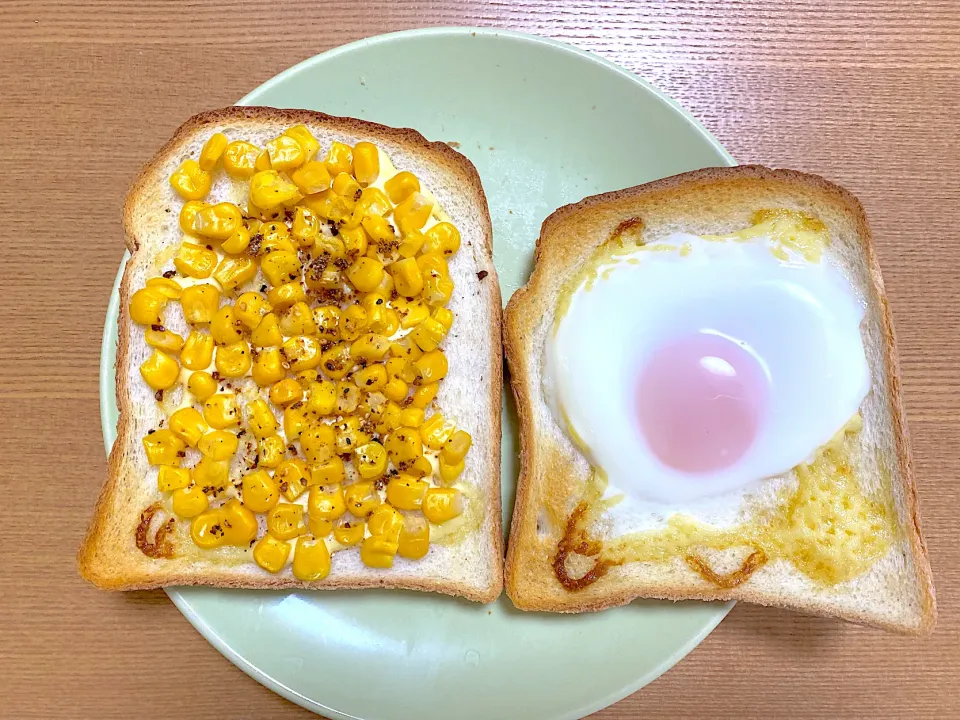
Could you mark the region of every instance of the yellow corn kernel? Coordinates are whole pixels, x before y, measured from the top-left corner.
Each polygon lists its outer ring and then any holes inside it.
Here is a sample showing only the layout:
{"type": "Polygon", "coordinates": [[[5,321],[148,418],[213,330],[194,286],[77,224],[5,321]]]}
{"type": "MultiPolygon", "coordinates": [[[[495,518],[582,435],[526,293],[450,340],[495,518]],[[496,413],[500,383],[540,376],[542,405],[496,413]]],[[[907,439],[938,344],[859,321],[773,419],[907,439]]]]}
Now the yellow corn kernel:
{"type": "Polygon", "coordinates": [[[251,232],[245,227],[240,227],[235,233],[221,243],[221,249],[226,253],[237,255],[244,252],[248,248],[251,238],[251,232]]]}
{"type": "Polygon", "coordinates": [[[132,296],[129,308],[131,319],[142,325],[153,325],[162,323],[161,313],[168,301],[168,297],[155,288],[146,287],[135,292],[132,296]]]}
{"type": "Polygon", "coordinates": [[[197,210],[193,217],[191,232],[204,237],[219,240],[225,240],[232,236],[235,232],[243,226],[243,216],[241,211],[234,203],[223,202],[212,205],[207,205],[197,210]]]}
{"type": "Polygon", "coordinates": [[[196,219],[197,215],[201,210],[210,206],[210,204],[199,200],[185,202],[181,209],[178,218],[178,222],[181,229],[184,233],[191,234],[197,234],[196,223],[196,219]]]}
{"type": "Polygon", "coordinates": [[[266,348],[271,347],[275,348],[280,346],[283,342],[283,337],[280,329],[279,322],[275,314],[271,312],[264,315],[255,329],[251,332],[251,343],[258,347],[266,348]]]}
{"type": "Polygon", "coordinates": [[[463,511],[462,496],[459,490],[452,488],[430,488],[425,493],[421,509],[424,515],[429,522],[436,524],[440,524],[459,516],[463,511]]]}
{"type": "Polygon", "coordinates": [[[241,377],[251,370],[252,356],[249,344],[242,340],[232,344],[220,346],[216,348],[215,365],[221,376],[232,378],[241,377]]]}
{"type": "Polygon", "coordinates": [[[423,444],[417,428],[398,427],[387,436],[384,443],[390,459],[396,466],[413,461],[423,455],[423,444]]]}
{"type": "Polygon", "coordinates": [[[257,513],[267,512],[276,505],[279,499],[279,483],[265,470],[259,469],[245,475],[242,480],[242,492],[243,504],[250,510],[257,513]]]}
{"type": "Polygon", "coordinates": [[[200,279],[209,277],[213,272],[217,264],[217,253],[197,243],[183,242],[173,260],[175,266],[180,273],[186,276],[200,279]]]}
{"type": "Polygon", "coordinates": [[[405,427],[412,428],[418,428],[424,422],[424,410],[416,407],[407,407],[402,410],[400,418],[400,424],[405,427]]]}
{"type": "Polygon", "coordinates": [[[140,373],[147,384],[154,390],[166,390],[174,386],[178,381],[180,369],[177,360],[169,355],[159,350],[155,350],[147,360],[140,365],[140,373]]]}
{"type": "Polygon", "coordinates": [[[328,486],[343,482],[345,478],[345,467],[342,459],[338,455],[333,455],[321,462],[315,463],[310,466],[310,472],[309,485],[317,485],[328,486]]]}
{"type": "Polygon", "coordinates": [[[341,314],[339,325],[340,337],[347,342],[351,342],[357,339],[366,327],[368,323],[367,312],[362,306],[354,304],[345,308],[341,314]]]}
{"type": "Polygon", "coordinates": [[[380,171],[379,154],[376,146],[368,142],[358,142],[353,149],[353,170],[358,182],[362,185],[366,186],[376,182],[380,171]]]}
{"type": "Polygon", "coordinates": [[[231,141],[225,149],[223,156],[223,166],[227,173],[233,177],[245,179],[253,176],[255,172],[255,162],[261,151],[257,146],[245,141],[231,141]]]}
{"type": "Polygon", "coordinates": [[[210,173],[203,169],[197,161],[192,159],[188,159],[183,161],[170,177],[170,185],[178,194],[186,200],[200,200],[208,194],[212,181],[210,173]]]}
{"type": "Polygon", "coordinates": [[[250,180],[250,200],[258,208],[268,211],[301,199],[302,195],[297,186],[273,169],[258,171],[250,180]]]}
{"type": "Polygon", "coordinates": [[[430,486],[428,482],[407,474],[402,474],[396,477],[391,478],[386,487],[386,498],[388,503],[399,510],[419,510],[422,504],[423,498],[427,490],[430,486]]]}
{"type": "Polygon", "coordinates": [[[298,256],[295,252],[287,251],[274,251],[265,256],[261,261],[261,270],[270,283],[276,286],[295,281],[299,279],[302,266],[298,256]]]}
{"type": "Polygon", "coordinates": [[[290,177],[301,193],[306,196],[318,194],[329,189],[331,184],[331,179],[330,174],[326,167],[323,163],[315,161],[310,161],[305,163],[292,173],[290,177]]]}
{"type": "Polygon", "coordinates": [[[449,278],[443,277],[426,277],[424,281],[424,288],[421,294],[425,301],[434,306],[443,306],[451,299],[454,288],[454,284],[449,278]]]}
{"type": "Polygon", "coordinates": [[[284,409],[284,433],[289,443],[298,439],[308,424],[307,418],[304,412],[304,405],[300,402],[296,402],[284,409]]]}
{"type": "Polygon", "coordinates": [[[207,496],[197,484],[189,487],[180,489],[173,492],[172,497],[172,504],[173,512],[177,515],[184,518],[192,518],[207,510],[209,503],[207,496]]]}
{"type": "Polygon", "coordinates": [[[292,306],[297,303],[306,301],[306,295],[303,286],[298,282],[289,282],[291,283],[282,284],[271,289],[268,294],[268,300],[275,311],[282,311],[292,306]]]}
{"type": "Polygon", "coordinates": [[[419,432],[424,445],[434,450],[441,450],[446,442],[451,438],[454,432],[454,427],[448,424],[440,412],[434,414],[423,423],[419,428],[419,432]]]}
{"type": "Polygon", "coordinates": [[[298,205],[294,211],[294,216],[292,226],[292,236],[297,242],[298,247],[304,248],[312,246],[316,240],[319,233],[319,217],[309,209],[298,205]]]}
{"type": "Polygon", "coordinates": [[[419,386],[413,393],[411,401],[411,406],[419,408],[426,409],[434,399],[438,391],[439,387],[438,383],[435,382],[419,386]]]}
{"type": "Polygon", "coordinates": [[[284,460],[287,448],[283,440],[279,435],[273,434],[259,440],[258,445],[258,466],[272,469],[278,467],[284,460]]]}
{"type": "Polygon", "coordinates": [[[190,468],[181,468],[167,465],[159,467],[158,478],[158,490],[161,492],[170,492],[187,487],[192,481],[190,468]]]}
{"type": "Polygon", "coordinates": [[[277,429],[277,422],[270,407],[266,401],[261,398],[259,398],[247,404],[246,409],[246,418],[248,426],[255,437],[259,439],[266,437],[275,433],[277,429]]]}
{"type": "Polygon", "coordinates": [[[288,540],[302,535],[307,531],[303,523],[304,517],[303,507],[297,504],[279,503],[267,513],[267,529],[269,533],[279,540],[288,540]]]}
{"type": "Polygon", "coordinates": [[[295,336],[284,341],[281,347],[281,352],[289,364],[289,369],[294,372],[315,368],[321,363],[321,357],[322,353],[320,343],[315,336],[295,336]]]}
{"type": "Polygon", "coordinates": [[[326,538],[331,534],[334,525],[333,521],[317,517],[312,517],[307,515],[307,527],[311,535],[316,538],[326,538]]]}
{"type": "Polygon", "coordinates": [[[169,429],[159,429],[145,435],[142,441],[149,465],[179,465],[186,445],[169,429]]]}
{"type": "Polygon", "coordinates": [[[169,299],[179,300],[182,293],[182,288],[179,283],[171,278],[159,277],[155,277],[147,280],[145,287],[159,293],[169,299]]]}
{"type": "Polygon", "coordinates": [[[324,161],[326,167],[331,176],[335,176],[342,172],[345,173],[351,173],[353,169],[353,149],[348,145],[335,141],[331,145],[324,161]]]}
{"type": "Polygon", "coordinates": [[[361,391],[355,384],[347,380],[337,381],[336,392],[337,403],[336,410],[339,415],[343,415],[355,412],[361,400],[361,391]]]}
{"type": "Polygon", "coordinates": [[[234,306],[234,311],[237,318],[242,323],[250,330],[255,330],[258,326],[264,315],[270,311],[270,307],[264,296],[257,292],[243,292],[238,298],[234,306]]]}
{"type": "Polygon", "coordinates": [[[380,498],[372,481],[360,481],[346,487],[343,491],[343,495],[346,509],[354,516],[358,518],[366,518],[380,503],[380,498]]]}
{"type": "Polygon", "coordinates": [[[420,323],[410,334],[412,339],[425,354],[435,350],[446,336],[447,329],[439,322],[431,317],[420,323]]]}
{"type": "Polygon", "coordinates": [[[156,349],[171,355],[179,354],[183,346],[184,339],[181,336],[166,329],[160,330],[155,330],[149,327],[145,332],[145,340],[148,345],[156,349]]]}
{"type": "Polygon", "coordinates": [[[368,392],[374,392],[382,388],[387,381],[387,372],[381,364],[368,365],[368,366],[354,374],[353,379],[357,386],[368,392]]]}
{"type": "Polygon", "coordinates": [[[313,309],[313,318],[319,335],[323,338],[334,340],[339,336],[339,332],[338,328],[340,317],[340,309],[334,306],[320,306],[313,309]]]}
{"type": "Polygon", "coordinates": [[[339,343],[322,353],[320,360],[321,365],[325,374],[332,379],[337,380],[341,379],[347,375],[353,370],[355,363],[351,351],[351,346],[346,343],[339,343]]]}
{"type": "MultiPolygon", "coordinates": [[[[278,406],[284,406],[302,399],[303,395],[303,391],[299,383],[294,378],[281,378],[271,388],[269,394],[270,402],[278,406]]],[[[256,381],[257,371],[255,362],[254,369],[254,377],[256,381]]]]}
{"type": "Polygon", "coordinates": [[[265,387],[282,381],[287,373],[283,365],[284,361],[279,348],[263,348],[257,353],[252,366],[252,377],[259,387],[265,387]]]}
{"type": "Polygon", "coordinates": [[[188,380],[187,389],[201,402],[206,400],[216,393],[217,387],[217,383],[209,373],[205,371],[198,371],[191,374],[188,380]]]}
{"type": "Polygon", "coordinates": [[[396,291],[403,296],[412,298],[420,294],[423,289],[423,278],[419,268],[414,258],[407,258],[394,262],[390,267],[390,271],[393,277],[396,291]]]}
{"type": "Polygon", "coordinates": [[[385,404],[380,413],[376,429],[378,433],[387,433],[399,426],[399,419],[401,412],[400,406],[395,401],[390,401],[385,404]]]}
{"type": "Polygon", "coordinates": [[[272,169],[280,171],[290,170],[299,166],[307,159],[303,148],[295,138],[288,135],[282,135],[267,142],[265,148],[269,158],[272,169]]]}
{"type": "Polygon", "coordinates": [[[448,370],[448,365],[446,357],[442,351],[438,349],[426,353],[418,360],[414,362],[422,380],[425,384],[437,382],[445,376],[448,370]]]}
{"type": "Polygon", "coordinates": [[[310,517],[332,521],[342,516],[347,510],[343,488],[339,485],[328,488],[318,485],[311,487],[308,499],[308,512],[310,517]]]}
{"type": "Polygon", "coordinates": [[[259,172],[271,170],[270,157],[269,153],[264,148],[258,155],[255,162],[255,170],[259,172]]]}
{"type": "Polygon", "coordinates": [[[229,477],[230,464],[229,460],[214,460],[204,455],[192,469],[193,478],[197,485],[204,489],[211,488],[217,488],[224,489],[228,481],[229,477]]]}
{"type": "Polygon", "coordinates": [[[228,501],[219,509],[225,521],[223,529],[225,541],[231,545],[246,547],[255,539],[258,529],[257,519],[253,512],[243,506],[240,501],[234,498],[228,501]]]}
{"type": "Polygon", "coordinates": [[[201,324],[211,322],[218,310],[220,299],[220,292],[213,284],[199,284],[184,289],[181,298],[181,304],[185,320],[192,324],[201,324]]]}
{"type": "Polygon", "coordinates": [[[306,491],[310,474],[306,463],[299,459],[286,459],[278,465],[274,473],[274,479],[278,482],[280,491],[287,500],[291,501],[295,500],[306,491]]]}
{"type": "Polygon", "coordinates": [[[219,547],[225,545],[225,536],[222,512],[218,509],[205,511],[193,518],[190,528],[191,538],[198,547],[208,549],[219,547]]]}
{"type": "MultiPolygon", "coordinates": [[[[361,225],[373,242],[378,246],[382,243],[390,243],[396,241],[396,235],[393,227],[386,219],[379,215],[369,215],[363,218],[361,225]]],[[[379,247],[375,247],[368,250],[368,255],[373,251],[379,250],[379,247]]]]}
{"type": "Polygon", "coordinates": [[[216,166],[224,152],[229,142],[226,135],[218,132],[213,134],[206,142],[201,150],[198,163],[201,169],[208,171],[213,170],[216,166]]]}
{"type": "Polygon", "coordinates": [[[309,397],[306,403],[306,412],[319,417],[330,415],[336,406],[337,401],[335,384],[329,381],[311,382],[309,388],[309,397]]]}
{"type": "Polygon", "coordinates": [[[424,235],[418,231],[414,231],[403,236],[403,238],[398,248],[398,252],[401,257],[408,258],[414,258],[419,252],[425,241],[424,235]]]}
{"type": "Polygon", "coordinates": [[[279,325],[282,334],[286,336],[303,335],[313,335],[317,333],[317,328],[313,318],[313,314],[308,304],[303,301],[295,303],[280,316],[279,325]]]}
{"type": "Polygon", "coordinates": [[[384,188],[391,201],[396,204],[405,200],[414,193],[421,190],[419,181],[415,175],[406,171],[400,171],[384,182],[384,188]]]}
{"type": "Polygon", "coordinates": [[[388,569],[392,567],[397,550],[397,543],[393,543],[389,539],[377,536],[372,536],[365,538],[362,542],[360,552],[360,556],[363,563],[369,567],[381,569],[388,569]]]}
{"type": "Polygon", "coordinates": [[[373,333],[365,333],[350,345],[350,353],[353,358],[370,362],[377,362],[381,361],[389,350],[390,346],[390,341],[386,336],[373,333]]]}
{"type": "Polygon", "coordinates": [[[348,224],[350,226],[355,227],[361,223],[364,217],[371,215],[387,216],[392,211],[393,207],[386,195],[380,188],[368,187],[363,190],[348,224]]]}
{"type": "Polygon", "coordinates": [[[432,477],[434,471],[431,462],[424,456],[417,458],[408,465],[406,469],[406,472],[413,477],[422,478],[432,477]]]}
{"type": "Polygon", "coordinates": [[[372,259],[364,256],[357,259],[346,271],[347,277],[357,290],[361,292],[369,292],[375,289],[380,283],[383,278],[384,272],[383,264],[377,260],[372,259]]]}
{"type": "Polygon", "coordinates": [[[365,524],[363,520],[359,520],[351,517],[342,517],[333,524],[333,535],[335,540],[341,545],[349,547],[356,545],[362,541],[365,533],[365,524]]]}
{"type": "Polygon", "coordinates": [[[335,455],[335,432],[332,426],[325,424],[315,424],[302,431],[300,438],[301,448],[307,461],[313,464],[318,464],[328,460],[335,455]]]}
{"type": "Polygon", "coordinates": [[[253,556],[256,563],[261,567],[271,573],[278,573],[285,565],[290,554],[291,546],[289,542],[278,540],[268,533],[263,536],[256,544],[253,549],[253,556]]]}
{"type": "Polygon", "coordinates": [[[441,458],[452,465],[462,461],[468,452],[472,444],[472,438],[470,434],[462,430],[456,430],[448,439],[444,444],[442,451],[441,458]]]}
{"type": "Polygon", "coordinates": [[[429,307],[421,300],[417,298],[410,299],[399,298],[393,301],[393,305],[400,319],[400,327],[404,329],[411,329],[430,316],[429,307]]]}
{"type": "Polygon", "coordinates": [[[442,307],[438,307],[434,309],[432,316],[436,321],[442,325],[445,331],[449,331],[452,326],[454,318],[453,312],[446,308],[442,307]]]}
{"type": "Polygon", "coordinates": [[[395,543],[398,539],[404,524],[404,517],[398,511],[388,504],[381,504],[372,511],[367,521],[367,526],[372,535],[385,538],[395,543]]]}
{"type": "Polygon", "coordinates": [[[213,275],[214,279],[218,281],[224,289],[229,292],[253,279],[257,272],[257,265],[253,260],[247,257],[224,258],[219,264],[213,275]]]}
{"type": "Polygon", "coordinates": [[[168,426],[172,432],[189,446],[196,447],[200,439],[209,429],[200,412],[190,406],[176,411],[170,416],[168,426]]]}
{"type": "Polygon", "coordinates": [[[387,464],[387,453],[383,446],[378,442],[370,442],[356,448],[356,466],[361,478],[368,480],[372,479],[376,479],[382,476],[386,470],[387,464]]]}
{"type": "Polygon", "coordinates": [[[326,266],[322,267],[315,261],[305,268],[304,279],[308,288],[315,291],[332,290],[339,290],[342,288],[344,281],[340,270],[335,267],[326,266]]]}
{"type": "Polygon", "coordinates": [[[204,403],[203,415],[208,424],[215,429],[224,429],[239,426],[241,421],[241,413],[236,401],[236,396],[230,392],[211,395],[204,403]]]}
{"type": "Polygon", "coordinates": [[[306,537],[299,537],[296,543],[292,567],[293,575],[298,579],[305,582],[313,582],[322,580],[329,575],[331,563],[329,551],[322,537],[314,539],[306,537]]]}
{"type": "Polygon", "coordinates": [[[433,204],[429,198],[420,192],[415,192],[394,208],[394,219],[402,236],[422,229],[431,215],[433,204]]]}
{"type": "Polygon", "coordinates": [[[305,161],[311,161],[314,157],[319,149],[320,144],[307,127],[301,124],[287,129],[282,134],[294,138],[300,145],[304,153],[305,161]]]}
{"type": "Polygon", "coordinates": [[[436,224],[424,233],[426,242],[424,252],[440,252],[445,255],[453,254],[459,250],[461,243],[461,236],[458,230],[453,224],[444,221],[436,224]]]}
{"type": "Polygon", "coordinates": [[[345,253],[355,257],[366,254],[368,248],[369,238],[366,232],[360,225],[354,228],[342,228],[338,236],[344,244],[345,253]]]}
{"type": "Polygon", "coordinates": [[[296,248],[291,241],[290,231],[283,219],[278,219],[262,223],[259,229],[259,233],[261,236],[260,254],[265,255],[280,250],[295,252],[296,248]]]}
{"type": "Polygon", "coordinates": [[[385,272],[380,284],[373,291],[385,297],[392,297],[394,293],[394,282],[392,276],[388,273],[385,272]]]}
{"type": "Polygon", "coordinates": [[[229,305],[223,305],[216,313],[210,323],[210,332],[214,340],[217,344],[224,345],[230,344],[240,341],[243,337],[242,331],[243,325],[236,316],[233,306],[229,305]]]}
{"type": "Polygon", "coordinates": [[[441,456],[439,463],[439,473],[442,481],[448,484],[453,483],[462,473],[466,465],[463,460],[453,463],[449,463],[441,456]]]}
{"type": "Polygon", "coordinates": [[[198,448],[203,455],[217,461],[227,460],[231,459],[238,449],[239,444],[239,440],[236,434],[223,430],[212,430],[204,434],[199,440],[197,444],[198,448]]]}
{"type": "Polygon", "coordinates": [[[417,375],[416,369],[406,360],[402,357],[390,357],[384,364],[387,375],[391,378],[398,378],[407,383],[412,382],[416,379],[417,375]]]}
{"type": "Polygon", "coordinates": [[[346,199],[334,192],[330,188],[306,196],[302,202],[305,207],[322,219],[334,222],[341,222],[351,214],[346,199]]]}
{"type": "Polygon", "coordinates": [[[362,191],[361,187],[350,173],[340,172],[333,180],[331,187],[334,193],[344,198],[347,207],[352,210],[360,196],[362,191]]]}
{"type": "Polygon", "coordinates": [[[394,377],[389,380],[382,389],[382,393],[389,399],[397,403],[402,402],[406,397],[408,390],[408,384],[399,378],[394,377]]]}
{"type": "Polygon", "coordinates": [[[415,560],[424,557],[429,549],[429,525],[422,517],[411,517],[406,520],[398,538],[398,554],[402,557],[415,560]]]}

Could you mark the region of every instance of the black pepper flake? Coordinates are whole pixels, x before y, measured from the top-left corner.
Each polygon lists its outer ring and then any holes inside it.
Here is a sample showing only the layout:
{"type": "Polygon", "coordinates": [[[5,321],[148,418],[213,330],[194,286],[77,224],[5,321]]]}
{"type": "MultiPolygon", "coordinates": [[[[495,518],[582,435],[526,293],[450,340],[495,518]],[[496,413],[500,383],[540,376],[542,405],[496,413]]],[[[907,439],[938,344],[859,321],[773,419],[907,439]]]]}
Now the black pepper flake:
{"type": "Polygon", "coordinates": [[[156,332],[163,332],[165,331],[165,327],[163,325],[159,324],[152,324],[150,329],[156,332]]]}
{"type": "Polygon", "coordinates": [[[175,270],[168,270],[163,273],[162,276],[163,277],[168,279],[173,277],[177,274],[175,270]]]}
{"type": "Polygon", "coordinates": [[[266,284],[262,284],[260,287],[260,292],[264,292],[267,290],[267,286],[266,284]]]}
{"type": "Polygon", "coordinates": [[[186,457],[186,455],[185,451],[178,451],[177,456],[181,458],[186,457]]]}
{"type": "Polygon", "coordinates": [[[487,277],[489,273],[487,271],[483,270],[477,273],[478,280],[482,280],[487,277]]]}
{"type": "Polygon", "coordinates": [[[163,396],[164,394],[162,389],[156,391],[155,396],[156,401],[160,402],[163,400],[163,396]]]}
{"type": "Polygon", "coordinates": [[[211,377],[216,381],[220,381],[220,374],[216,371],[215,371],[211,373],[211,377]]]}

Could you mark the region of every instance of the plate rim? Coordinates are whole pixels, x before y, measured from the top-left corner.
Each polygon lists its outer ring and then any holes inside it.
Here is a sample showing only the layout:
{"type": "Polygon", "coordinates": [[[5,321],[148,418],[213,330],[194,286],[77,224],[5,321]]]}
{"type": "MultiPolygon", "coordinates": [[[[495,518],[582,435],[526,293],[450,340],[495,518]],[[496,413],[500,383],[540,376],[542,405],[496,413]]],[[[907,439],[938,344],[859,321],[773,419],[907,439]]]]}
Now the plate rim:
{"type": "MultiPolygon", "coordinates": [[[[465,36],[505,37],[527,44],[544,46],[572,54],[580,59],[612,72],[641,87],[657,100],[670,108],[696,132],[731,166],[738,163],[715,136],[695,117],[673,98],[639,76],[605,58],[567,43],[542,36],[507,29],[464,26],[441,26],[428,28],[415,28],[365,37],[308,57],[271,77],[238,100],[236,105],[251,105],[250,98],[286,81],[290,76],[342,54],[350,53],[380,44],[420,37],[465,36]]],[[[365,720],[357,716],[329,707],[298,692],[262,670],[230,646],[194,609],[178,588],[163,588],[176,607],[199,634],[236,667],[256,681],[286,699],[310,711],[337,720],[365,720]]],[[[614,704],[652,683],[679,662],[705,639],[721,623],[736,603],[730,601],[725,603],[715,603],[716,613],[692,636],[675,651],[664,658],[650,671],[639,676],[633,681],[594,700],[557,716],[555,720],[577,720],[614,704]]],[[[115,319],[119,313],[119,286],[130,253],[125,249],[113,286],[105,315],[99,366],[99,403],[101,426],[106,453],[109,458],[113,443],[107,436],[117,434],[108,417],[111,406],[115,406],[115,367],[106,361],[115,351],[118,336],[115,319]]]]}

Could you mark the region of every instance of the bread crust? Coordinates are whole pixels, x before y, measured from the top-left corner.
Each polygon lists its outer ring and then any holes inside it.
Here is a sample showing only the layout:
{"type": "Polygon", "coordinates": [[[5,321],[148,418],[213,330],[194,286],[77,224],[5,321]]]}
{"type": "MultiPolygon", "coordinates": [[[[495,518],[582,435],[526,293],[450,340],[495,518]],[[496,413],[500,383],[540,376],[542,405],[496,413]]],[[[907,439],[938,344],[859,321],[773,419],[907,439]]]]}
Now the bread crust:
{"type": "Polygon", "coordinates": [[[502,385],[501,296],[492,257],[493,234],[487,202],[476,167],[464,156],[442,142],[430,142],[414,129],[395,128],[352,118],[334,116],[307,110],[235,106],[201,113],[186,121],[138,174],[126,196],[122,216],[126,245],[132,256],[125,267],[120,286],[120,305],[116,376],[116,399],[119,412],[118,434],[108,461],[108,475],[99,496],[92,520],[77,557],[80,575],[101,588],[116,590],[133,590],[175,585],[205,585],[229,588],[279,589],[283,588],[326,589],[393,588],[445,593],[480,602],[493,602],[502,592],[503,541],[500,484],[500,416],[502,385]],[[486,305],[490,377],[483,389],[490,393],[489,435],[491,440],[484,456],[474,450],[470,458],[488,469],[490,479],[484,499],[488,514],[480,531],[489,545],[482,570],[490,578],[482,586],[442,577],[399,576],[393,572],[366,568],[346,576],[331,575],[321,582],[304,583],[289,575],[272,575],[251,563],[214,569],[171,571],[163,567],[164,560],[151,560],[120,540],[120,533],[132,532],[141,508],[126,507],[120,495],[131,473],[130,453],[139,451],[139,438],[132,437],[130,375],[129,299],[132,293],[131,276],[139,255],[138,219],[168,178],[164,168],[192,142],[217,126],[261,128],[266,124],[286,127],[300,123],[321,127],[335,135],[357,135],[376,143],[391,142],[457,180],[457,191],[477,214],[481,238],[473,254],[479,270],[486,273],[478,291],[478,301],[486,305]]]}
{"type": "Polygon", "coordinates": [[[868,222],[861,204],[852,194],[820,177],[794,171],[748,165],[697,170],[631,188],[595,196],[558,209],[544,221],[536,248],[534,270],[527,284],[515,293],[504,312],[504,345],[520,423],[521,447],[520,474],[505,567],[506,592],[519,609],[564,612],[594,611],[622,605],[640,597],[679,600],[741,600],[841,618],[907,634],[927,634],[936,621],[935,595],[926,546],[922,535],[913,464],[902,397],[898,357],[892,320],[868,222]],[[613,571],[583,591],[565,591],[552,573],[550,550],[559,534],[555,530],[544,543],[536,526],[545,494],[557,491],[557,480],[545,480],[545,464],[575,452],[566,440],[558,441],[559,428],[537,427],[537,408],[544,401],[537,377],[542,348],[530,345],[542,324],[552,322],[560,288],[622,220],[656,210],[661,215],[675,205],[680,222],[684,214],[697,215],[697,200],[709,198],[709,207],[702,213],[722,219],[726,203],[762,207],[764,196],[787,196],[805,207],[824,207],[853,221],[871,287],[866,289],[878,304],[896,464],[902,487],[904,526],[919,594],[919,617],[909,623],[887,621],[867,611],[845,609],[810,598],[787,599],[753,587],[750,581],[728,590],[709,584],[679,562],[667,576],[648,580],[622,577],[613,571]]]}

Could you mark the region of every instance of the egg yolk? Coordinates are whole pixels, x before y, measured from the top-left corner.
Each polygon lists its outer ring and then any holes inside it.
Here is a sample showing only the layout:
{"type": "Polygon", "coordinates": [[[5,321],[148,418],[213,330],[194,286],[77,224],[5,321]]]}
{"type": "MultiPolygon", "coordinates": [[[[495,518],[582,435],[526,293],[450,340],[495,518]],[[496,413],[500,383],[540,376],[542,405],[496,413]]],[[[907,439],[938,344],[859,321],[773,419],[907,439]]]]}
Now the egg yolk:
{"type": "Polygon", "coordinates": [[[674,340],[658,349],[638,374],[635,399],[639,428],[655,456],[667,466],[687,473],[706,473],[724,469],[736,463],[747,451],[754,441],[769,402],[770,388],[768,377],[759,360],[740,343],[724,335],[704,331],[674,340]]]}

